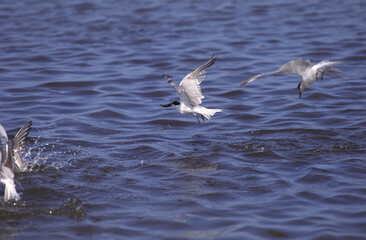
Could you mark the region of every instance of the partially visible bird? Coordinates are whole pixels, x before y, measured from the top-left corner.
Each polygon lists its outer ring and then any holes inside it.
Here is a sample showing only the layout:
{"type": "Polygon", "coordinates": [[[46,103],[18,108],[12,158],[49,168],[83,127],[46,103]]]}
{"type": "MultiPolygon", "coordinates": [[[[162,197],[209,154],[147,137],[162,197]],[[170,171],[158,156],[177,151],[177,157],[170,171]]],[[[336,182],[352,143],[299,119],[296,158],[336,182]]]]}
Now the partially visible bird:
{"type": "Polygon", "coordinates": [[[31,128],[32,122],[30,121],[23,126],[18,132],[10,143],[6,132],[2,125],[0,125],[0,182],[5,185],[4,194],[4,200],[7,201],[12,200],[16,200],[16,201],[20,199],[19,195],[16,190],[14,180],[14,172],[21,171],[25,171],[26,167],[23,162],[21,154],[25,146],[25,140],[28,135],[31,128]]]}
{"type": "Polygon", "coordinates": [[[197,119],[198,123],[200,123],[198,116],[201,116],[202,120],[209,119],[217,112],[221,112],[221,109],[208,109],[200,105],[204,97],[201,91],[200,85],[204,78],[206,74],[206,70],[214,64],[217,58],[213,55],[213,56],[192,72],[185,76],[178,86],[176,85],[171,76],[167,75],[163,75],[174,88],[178,94],[181,102],[175,101],[171,102],[167,104],[161,104],[162,107],[169,107],[173,106],[177,111],[183,114],[193,114],[197,119]]]}
{"type": "Polygon", "coordinates": [[[283,65],[276,71],[259,74],[247,79],[240,84],[240,86],[244,85],[257,79],[266,76],[289,73],[290,74],[294,74],[298,75],[302,77],[302,81],[298,85],[299,94],[299,98],[301,98],[302,93],[305,89],[311,85],[320,78],[323,79],[324,73],[330,73],[328,74],[337,73],[341,72],[335,68],[331,68],[335,65],[342,63],[341,61],[333,61],[324,60],[313,66],[310,60],[297,59],[288,62],[283,65]]]}

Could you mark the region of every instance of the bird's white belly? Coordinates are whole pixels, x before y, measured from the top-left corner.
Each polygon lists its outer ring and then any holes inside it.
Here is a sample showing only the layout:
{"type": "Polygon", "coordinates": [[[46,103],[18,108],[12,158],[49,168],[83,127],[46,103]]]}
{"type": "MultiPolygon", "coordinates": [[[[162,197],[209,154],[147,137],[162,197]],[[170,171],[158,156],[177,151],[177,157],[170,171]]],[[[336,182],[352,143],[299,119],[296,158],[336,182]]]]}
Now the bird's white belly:
{"type": "Polygon", "coordinates": [[[308,87],[313,84],[316,80],[316,71],[312,70],[309,70],[306,75],[305,75],[303,79],[303,83],[304,87],[308,87]]]}
{"type": "Polygon", "coordinates": [[[184,104],[180,104],[179,111],[180,113],[188,115],[188,114],[192,114],[193,113],[193,109],[192,108],[187,106],[184,104]]]}

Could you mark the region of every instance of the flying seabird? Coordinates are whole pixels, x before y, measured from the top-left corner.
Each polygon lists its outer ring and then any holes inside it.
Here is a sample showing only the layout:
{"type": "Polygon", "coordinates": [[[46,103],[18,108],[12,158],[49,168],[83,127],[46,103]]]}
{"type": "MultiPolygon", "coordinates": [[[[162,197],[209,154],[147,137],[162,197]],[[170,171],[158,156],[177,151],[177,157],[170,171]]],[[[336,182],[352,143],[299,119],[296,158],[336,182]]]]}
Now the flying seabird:
{"type": "Polygon", "coordinates": [[[341,72],[335,68],[331,68],[335,65],[342,63],[341,61],[334,61],[324,60],[313,66],[310,60],[297,59],[288,62],[283,65],[276,71],[259,74],[247,79],[240,84],[240,86],[244,85],[257,79],[266,76],[289,73],[290,74],[294,74],[298,75],[302,77],[302,81],[298,85],[299,94],[299,98],[301,98],[301,95],[304,90],[311,85],[320,78],[323,79],[324,73],[330,73],[328,74],[337,73],[341,72]]]}
{"type": "Polygon", "coordinates": [[[204,97],[201,91],[200,84],[204,79],[207,69],[215,63],[216,58],[213,54],[213,56],[192,72],[185,76],[178,86],[176,85],[171,76],[167,75],[163,75],[163,77],[167,78],[169,83],[173,86],[180,98],[180,102],[176,101],[173,101],[167,104],[161,104],[162,107],[169,107],[173,106],[177,111],[183,114],[193,114],[197,119],[198,123],[200,123],[198,116],[201,116],[202,120],[209,119],[217,112],[221,112],[221,109],[208,109],[200,105],[204,97]]]}

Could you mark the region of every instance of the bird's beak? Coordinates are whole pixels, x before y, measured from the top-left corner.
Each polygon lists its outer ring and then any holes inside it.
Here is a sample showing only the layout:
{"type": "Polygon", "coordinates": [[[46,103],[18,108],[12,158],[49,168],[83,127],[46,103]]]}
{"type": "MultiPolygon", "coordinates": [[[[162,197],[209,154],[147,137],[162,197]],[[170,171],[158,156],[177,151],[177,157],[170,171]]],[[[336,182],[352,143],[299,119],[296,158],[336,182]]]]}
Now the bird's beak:
{"type": "Polygon", "coordinates": [[[168,104],[161,104],[161,107],[171,107],[173,105],[170,103],[168,104]]]}

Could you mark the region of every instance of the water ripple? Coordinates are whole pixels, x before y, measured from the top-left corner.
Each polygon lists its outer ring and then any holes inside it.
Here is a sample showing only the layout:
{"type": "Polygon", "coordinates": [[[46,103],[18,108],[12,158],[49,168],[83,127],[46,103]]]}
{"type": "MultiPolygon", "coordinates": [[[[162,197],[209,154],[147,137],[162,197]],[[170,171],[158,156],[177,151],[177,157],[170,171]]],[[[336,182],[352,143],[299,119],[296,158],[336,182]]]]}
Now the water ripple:
{"type": "Polygon", "coordinates": [[[113,1],[109,2],[91,1],[62,2],[33,0],[26,4],[21,1],[0,3],[1,39],[0,93],[1,123],[12,137],[21,125],[30,119],[34,122],[24,155],[29,170],[16,176],[16,185],[22,199],[15,203],[0,202],[0,238],[22,239],[27,238],[88,238],[181,239],[362,239],[365,234],[365,164],[362,157],[366,152],[365,92],[366,88],[364,66],[365,57],[364,2],[283,2],[186,1],[172,2],[142,1],[129,2],[113,1]],[[194,116],[180,114],[173,109],[164,109],[159,105],[177,99],[177,95],[161,74],[171,74],[177,83],[215,52],[218,61],[209,69],[201,88],[204,95],[203,106],[224,109],[210,120],[198,124],[194,116]],[[239,87],[239,83],[252,75],[275,70],[284,63],[295,58],[309,59],[314,63],[327,59],[344,61],[339,67],[344,73],[338,76],[328,75],[308,88],[299,100],[297,86],[301,78],[295,75],[270,76],[239,87]]]}

